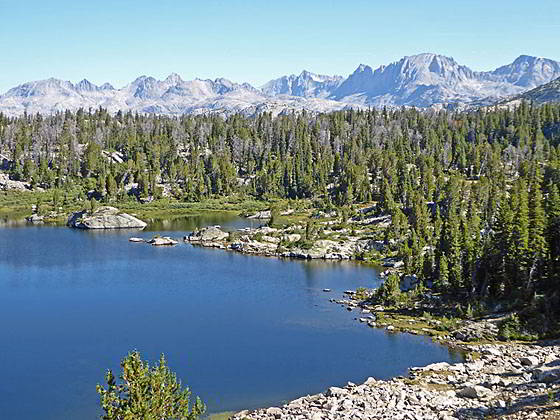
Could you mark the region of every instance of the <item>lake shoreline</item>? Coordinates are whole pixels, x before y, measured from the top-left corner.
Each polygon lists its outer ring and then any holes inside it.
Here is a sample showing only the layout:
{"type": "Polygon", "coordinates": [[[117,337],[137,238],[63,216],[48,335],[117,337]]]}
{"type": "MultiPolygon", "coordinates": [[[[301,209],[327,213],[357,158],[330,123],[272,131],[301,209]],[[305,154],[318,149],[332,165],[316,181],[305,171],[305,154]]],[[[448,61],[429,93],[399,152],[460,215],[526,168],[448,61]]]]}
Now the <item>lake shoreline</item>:
{"type": "MultiPolygon", "coordinates": [[[[377,380],[370,378],[359,386],[350,382],[343,388],[331,387],[323,393],[304,396],[278,407],[242,411],[230,416],[232,420],[250,419],[259,420],[298,418],[318,419],[323,418],[392,419],[397,418],[454,420],[459,419],[487,418],[492,415],[502,418],[523,419],[534,412],[546,420],[548,410],[560,410],[560,340],[528,343],[501,343],[498,338],[498,323],[504,317],[492,316],[475,320],[457,320],[451,332],[441,328],[441,321],[437,319],[403,315],[393,308],[365,303],[359,300],[357,291],[347,291],[348,299],[329,300],[357,313],[356,320],[372,328],[382,328],[393,333],[404,333],[429,336],[433,341],[466,354],[466,362],[451,364],[443,362],[410,369],[409,377],[397,377],[390,380],[377,380]]],[[[263,245],[262,241],[251,240],[250,236],[269,233],[287,234],[281,230],[266,228],[248,231],[243,246],[236,242],[229,241],[229,237],[200,240],[185,238],[186,242],[203,247],[224,249],[250,255],[286,258],[338,260],[346,259],[332,253],[274,252],[273,245],[263,245]]]]}
{"type": "MultiPolygon", "coordinates": [[[[108,367],[115,368],[128,349],[139,348],[146,360],[155,360],[163,351],[177,375],[215,411],[258,407],[294,398],[299,394],[318,392],[329,384],[343,384],[345,380],[360,381],[371,375],[387,378],[402,374],[411,366],[444,360],[454,363],[458,356],[420,337],[389,337],[381,331],[374,335],[354,323],[350,314],[339,310],[328,302],[329,297],[342,297],[343,290],[377,286],[380,281],[374,269],[356,264],[287,260],[276,258],[251,258],[236,253],[216,252],[182,243],[177,246],[161,249],[145,244],[130,244],[128,238],[139,233],[118,229],[85,231],[55,226],[29,224],[3,230],[0,251],[0,289],[7,298],[2,310],[3,316],[13,318],[13,327],[3,338],[2,346],[8,356],[17,362],[5,367],[8,381],[18,377],[19,360],[34,354],[49,355],[36,374],[48,379],[53,371],[65,376],[60,387],[47,389],[31,384],[28,394],[48,399],[61,388],[70,396],[64,406],[73,404],[72,411],[96,414],[98,401],[91,389],[108,367]],[[115,306],[125,315],[128,327],[111,322],[115,306]],[[159,332],[159,340],[146,335],[146,326],[159,332]],[[75,331],[75,340],[65,342],[68,330],[75,331]],[[193,334],[204,341],[201,345],[191,343],[193,334]],[[232,344],[222,352],[224,339],[232,344]],[[29,306],[20,305],[22,301],[38,302],[29,306]],[[62,343],[55,348],[50,344],[54,341],[62,343]],[[20,346],[22,340],[34,345],[20,346]],[[33,329],[41,321],[41,331],[33,329]],[[264,355],[263,348],[274,349],[264,355]],[[79,349],[78,358],[72,349],[79,349]]],[[[198,227],[219,224],[230,231],[258,225],[239,217],[216,219],[204,217],[178,223],[151,225],[140,235],[147,239],[157,235],[184,235],[198,227]]],[[[20,414],[24,402],[2,407],[8,418],[34,419],[34,407],[27,416],[20,414]]],[[[59,419],[68,408],[53,404],[44,419],[59,419]]]]}
{"type": "MultiPolygon", "coordinates": [[[[346,235],[342,238],[323,239],[319,238],[307,239],[301,231],[306,228],[301,226],[275,227],[264,225],[257,228],[251,228],[241,229],[236,232],[224,232],[220,226],[212,226],[195,231],[183,238],[184,241],[193,245],[209,248],[215,248],[237,252],[241,254],[311,260],[351,260],[361,262],[369,262],[358,256],[362,253],[374,249],[380,249],[384,247],[382,241],[366,238],[362,238],[356,235],[346,235]]],[[[389,262],[384,266],[394,268],[395,262],[389,262]]],[[[378,263],[384,261],[379,258],[378,263]]]]}
{"type": "MultiPolygon", "coordinates": [[[[432,364],[422,368],[412,368],[409,378],[399,377],[384,381],[370,379],[360,385],[350,383],[343,388],[330,387],[327,392],[300,398],[282,406],[236,413],[231,418],[277,419],[298,416],[305,418],[345,418],[353,415],[359,418],[396,418],[411,414],[423,413],[421,418],[454,419],[486,417],[490,415],[521,415],[558,406],[556,397],[546,403],[543,399],[549,392],[558,393],[558,383],[540,382],[541,370],[550,367],[554,370],[560,353],[557,341],[544,351],[541,344],[500,343],[478,344],[465,343],[451,336],[437,333],[437,320],[426,320],[428,325],[414,325],[406,317],[398,316],[389,308],[362,305],[357,299],[330,300],[353,310],[360,310],[362,316],[355,318],[366,326],[384,328],[388,331],[427,335],[440,344],[467,352],[467,362],[450,365],[445,362],[432,364]],[[494,376],[521,377],[520,382],[499,382],[494,376]],[[529,410],[520,407],[519,401],[527,400],[540,404],[541,408],[531,405],[529,410]],[[497,374],[498,358],[510,369],[497,374]],[[417,396],[417,400],[400,397],[403,393],[417,396]],[[529,364],[523,364],[520,359],[535,357],[529,364]],[[436,405],[427,405],[421,401],[439,401],[436,405]],[[474,375],[478,382],[471,384],[470,376],[474,375]],[[518,388],[508,391],[512,383],[518,388]],[[380,411],[375,411],[366,407],[377,407],[380,411]],[[459,378],[450,381],[449,376],[459,378]],[[479,360],[484,362],[481,367],[479,360]],[[423,411],[429,409],[434,412],[423,411]]],[[[186,242],[203,247],[224,249],[250,255],[300,259],[351,260],[359,262],[355,257],[356,253],[372,242],[349,236],[345,241],[334,244],[329,242],[321,244],[320,248],[303,249],[295,247],[287,251],[277,252],[286,235],[299,235],[298,242],[303,235],[290,231],[290,226],[280,229],[266,226],[243,230],[240,236],[232,238],[229,232],[220,239],[192,240],[185,238],[186,242]]],[[[470,329],[487,329],[489,324],[473,321],[470,329]]]]}
{"type": "Polygon", "coordinates": [[[457,346],[468,353],[466,362],[451,364],[444,362],[411,368],[408,377],[397,377],[390,380],[376,380],[370,377],[362,384],[349,383],[343,387],[331,387],[322,393],[300,397],[281,406],[240,411],[229,418],[233,420],[251,419],[258,420],[287,419],[297,418],[318,420],[323,419],[427,419],[450,420],[494,418],[521,419],[536,417],[543,419],[556,419],[555,411],[560,410],[560,340],[527,344],[513,343],[472,344],[463,343],[457,346]]]}
{"type": "MultiPolygon", "coordinates": [[[[393,333],[404,333],[429,336],[433,341],[466,354],[466,362],[451,364],[443,362],[410,369],[410,376],[381,381],[370,378],[360,386],[350,382],[344,388],[330,387],[326,392],[302,397],[278,407],[240,411],[229,418],[236,420],[248,418],[257,420],[291,418],[329,418],[390,419],[397,418],[448,419],[486,418],[490,416],[509,416],[506,418],[523,418],[530,413],[537,412],[542,416],[552,407],[560,409],[559,398],[549,398],[550,393],[560,396],[560,367],[560,342],[502,343],[497,338],[499,317],[471,320],[457,320],[452,331],[441,330],[439,319],[404,315],[393,308],[361,302],[356,291],[347,291],[348,299],[329,299],[351,311],[359,311],[356,320],[372,328],[382,328],[393,333]],[[403,398],[403,394],[417,396],[416,400],[403,398]],[[500,381],[502,376],[520,379],[500,381]],[[437,401],[433,405],[427,401],[437,401]]],[[[358,238],[350,238],[336,248],[321,247],[304,250],[297,248],[287,251],[279,251],[280,243],[276,238],[292,234],[290,227],[282,229],[263,227],[245,230],[244,237],[232,239],[217,227],[210,232],[204,228],[183,239],[195,246],[227,250],[249,255],[284,258],[336,260],[357,260],[352,256],[360,251],[358,238]]],[[[399,272],[398,268],[391,267],[390,271],[399,272]]]]}

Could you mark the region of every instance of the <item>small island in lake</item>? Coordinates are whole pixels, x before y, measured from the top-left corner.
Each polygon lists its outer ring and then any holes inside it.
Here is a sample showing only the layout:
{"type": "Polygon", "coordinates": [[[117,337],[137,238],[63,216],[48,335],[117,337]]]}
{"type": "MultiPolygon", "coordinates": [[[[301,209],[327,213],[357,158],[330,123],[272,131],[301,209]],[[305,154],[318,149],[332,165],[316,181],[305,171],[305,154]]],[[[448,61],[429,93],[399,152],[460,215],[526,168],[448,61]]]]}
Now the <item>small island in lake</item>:
{"type": "Polygon", "coordinates": [[[74,228],[83,229],[108,229],[133,228],[142,229],[146,227],[146,223],[139,219],[126,213],[121,213],[117,208],[109,206],[102,206],[93,211],[93,212],[85,210],[73,212],[68,218],[67,225],[74,228]]]}

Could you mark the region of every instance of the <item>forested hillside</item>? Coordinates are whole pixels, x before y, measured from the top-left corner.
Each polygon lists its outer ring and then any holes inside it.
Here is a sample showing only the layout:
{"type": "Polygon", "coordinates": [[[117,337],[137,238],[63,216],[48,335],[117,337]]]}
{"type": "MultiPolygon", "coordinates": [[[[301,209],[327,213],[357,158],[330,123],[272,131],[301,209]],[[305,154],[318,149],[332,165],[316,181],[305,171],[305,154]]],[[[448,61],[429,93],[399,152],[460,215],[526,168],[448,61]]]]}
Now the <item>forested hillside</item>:
{"type": "Polygon", "coordinates": [[[56,188],[62,196],[94,197],[104,201],[158,197],[166,191],[181,201],[195,201],[214,196],[242,194],[264,200],[276,198],[309,198],[317,209],[356,209],[360,203],[373,203],[378,214],[391,213],[392,222],[385,232],[386,243],[404,259],[407,272],[416,274],[435,288],[474,300],[508,301],[514,307],[529,307],[542,316],[544,325],[560,314],[560,105],[533,107],[525,102],[514,110],[500,109],[464,113],[422,112],[414,109],[351,111],[314,115],[303,113],[273,117],[266,113],[250,119],[237,115],[225,119],[215,116],[183,116],[179,118],[118,113],[114,117],[103,110],[70,112],[44,117],[39,115],[10,118],[0,115],[0,153],[5,157],[4,168],[15,179],[29,181],[33,187],[56,188]]]}

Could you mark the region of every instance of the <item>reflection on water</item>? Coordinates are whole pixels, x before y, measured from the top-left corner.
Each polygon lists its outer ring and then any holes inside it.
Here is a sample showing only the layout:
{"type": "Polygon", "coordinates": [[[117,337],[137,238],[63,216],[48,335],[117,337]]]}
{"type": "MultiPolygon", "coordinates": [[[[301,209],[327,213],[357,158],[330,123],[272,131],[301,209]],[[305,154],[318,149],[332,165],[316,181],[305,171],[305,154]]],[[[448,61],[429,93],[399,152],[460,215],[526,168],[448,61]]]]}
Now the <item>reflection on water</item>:
{"type": "MultiPolygon", "coordinates": [[[[180,232],[191,232],[195,229],[207,226],[219,226],[224,230],[228,232],[249,227],[250,228],[257,228],[267,223],[262,220],[240,217],[232,213],[220,212],[209,212],[204,214],[199,214],[161,219],[143,219],[149,224],[143,231],[148,232],[171,231],[180,232]]],[[[26,227],[33,226],[37,227],[46,226],[64,226],[66,222],[46,223],[31,223],[22,218],[15,219],[5,217],[0,219],[0,228],[7,227],[26,227]]]]}
{"type": "Polygon", "coordinates": [[[28,225],[28,223],[25,219],[21,218],[15,219],[13,218],[3,217],[1,218],[0,219],[0,228],[7,227],[22,227],[28,225]]]}
{"type": "Polygon", "coordinates": [[[170,219],[153,219],[148,221],[149,225],[145,230],[150,232],[155,231],[191,231],[197,228],[208,226],[220,225],[223,230],[232,231],[247,227],[256,228],[262,226],[264,221],[252,219],[242,218],[234,214],[214,212],[210,212],[206,214],[181,217],[170,219]]]}
{"type": "MultiPolygon", "coordinates": [[[[213,412],[276,404],[303,394],[319,392],[329,386],[361,381],[368,376],[383,378],[404,374],[409,366],[441,361],[459,360],[460,356],[422,337],[388,333],[365,327],[354,320],[357,315],[330,303],[329,298],[341,298],[343,290],[378,286],[380,279],[374,269],[350,263],[327,263],[323,261],[296,261],[243,255],[226,251],[195,247],[182,242],[174,247],[161,248],[128,242],[131,231],[92,232],[44,226],[22,228],[0,228],[0,366],[3,376],[0,386],[0,418],[10,420],[97,419],[100,413],[94,384],[101,382],[106,368],[119,369],[119,361],[131,349],[138,349],[146,359],[153,361],[164,351],[171,366],[196,395],[200,395],[213,412]],[[332,289],[332,293],[323,293],[323,287],[332,289]]],[[[182,222],[177,232],[157,230],[155,223],[147,236],[159,233],[176,237],[205,223],[244,227],[245,219],[197,218],[196,222],[182,222]]]]}
{"type": "MultiPolygon", "coordinates": [[[[232,213],[212,211],[214,212],[169,218],[160,218],[144,219],[149,225],[143,230],[148,232],[167,231],[185,231],[190,232],[197,228],[208,226],[219,226],[226,231],[232,231],[248,227],[253,228],[257,228],[265,224],[266,221],[255,219],[244,218],[232,213]]],[[[45,226],[64,226],[66,222],[46,223],[39,222],[35,224],[28,222],[23,218],[12,218],[4,217],[0,219],[0,228],[5,227],[23,227],[34,226],[38,227],[45,226]]]]}

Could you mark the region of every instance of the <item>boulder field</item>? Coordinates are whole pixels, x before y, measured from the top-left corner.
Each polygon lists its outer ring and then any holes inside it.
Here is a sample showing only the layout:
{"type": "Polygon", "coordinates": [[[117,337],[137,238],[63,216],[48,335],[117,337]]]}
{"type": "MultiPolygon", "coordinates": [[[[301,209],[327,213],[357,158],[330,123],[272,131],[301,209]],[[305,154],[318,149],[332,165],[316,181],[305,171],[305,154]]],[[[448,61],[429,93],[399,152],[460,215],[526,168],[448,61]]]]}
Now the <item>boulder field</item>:
{"type": "Polygon", "coordinates": [[[411,369],[408,378],[400,377],[385,381],[369,378],[362,384],[349,383],[342,387],[331,387],[323,393],[305,396],[289,402],[280,407],[272,407],[249,411],[245,410],[232,416],[233,420],[251,419],[258,420],[287,419],[334,419],[429,420],[506,419],[558,419],[560,415],[560,341],[530,345],[522,344],[492,344],[464,345],[463,350],[471,352],[467,357],[468,362],[451,364],[444,362],[411,369]]]}

